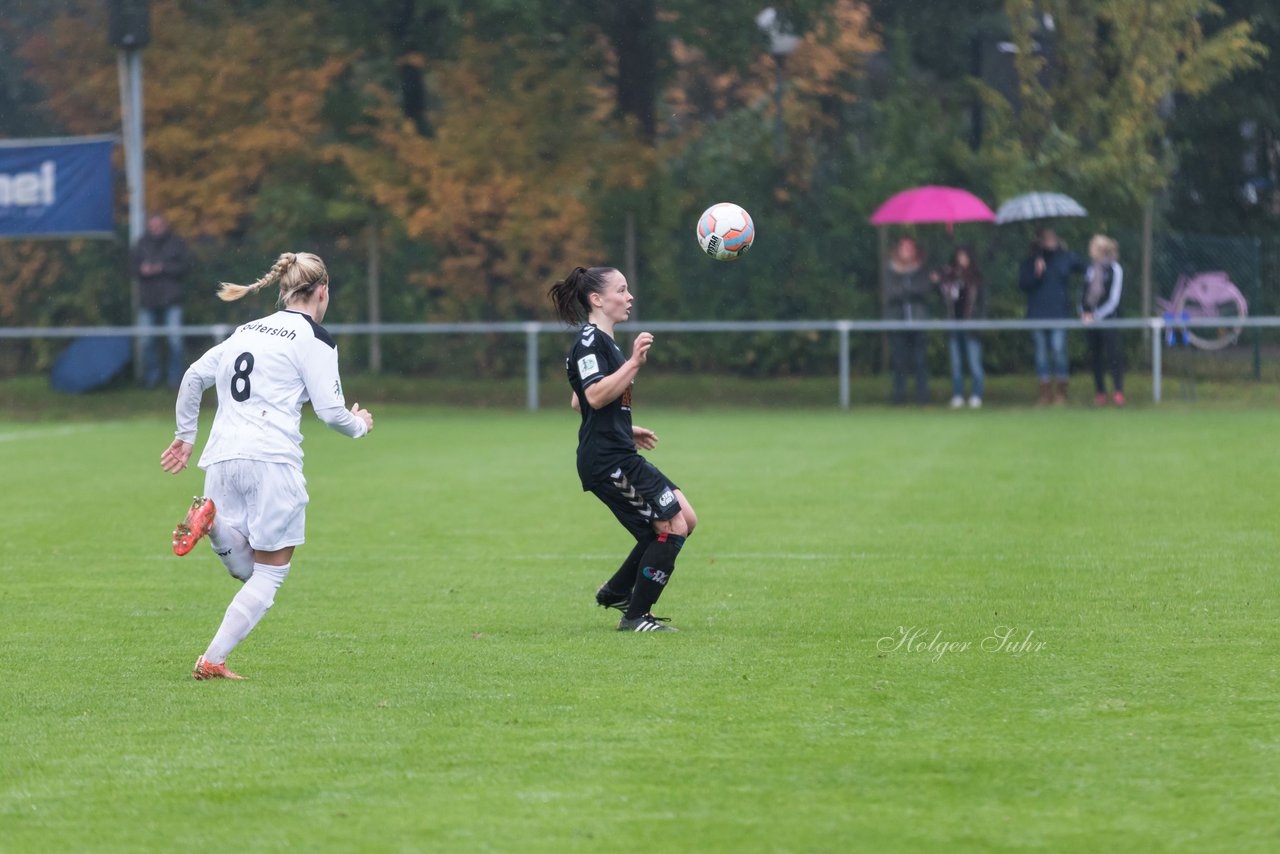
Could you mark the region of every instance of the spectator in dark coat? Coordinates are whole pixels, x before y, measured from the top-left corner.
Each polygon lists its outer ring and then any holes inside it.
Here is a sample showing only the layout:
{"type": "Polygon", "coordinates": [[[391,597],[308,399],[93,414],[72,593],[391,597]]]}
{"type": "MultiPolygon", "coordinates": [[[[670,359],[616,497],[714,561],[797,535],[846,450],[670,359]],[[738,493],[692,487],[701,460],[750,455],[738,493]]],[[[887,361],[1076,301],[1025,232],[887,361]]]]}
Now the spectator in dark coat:
{"type": "MultiPolygon", "coordinates": [[[[187,367],[183,352],[183,339],[178,330],[183,324],[182,306],[185,279],[192,266],[192,257],[186,242],[172,231],[165,215],[157,214],[150,217],[145,235],[140,238],[131,253],[131,271],[139,283],[140,303],[138,325],[154,329],[162,325],[168,330],[168,361],[164,376],[170,388],[177,388],[187,367]]],[[[155,387],[161,381],[162,373],[158,343],[154,334],[143,336],[143,378],[147,387],[155,387]]]]}
{"type": "MultiPolygon", "coordinates": [[[[916,241],[908,237],[899,238],[887,267],[886,320],[925,320],[928,316],[926,301],[932,290],[929,271],[925,269],[916,241]]],[[[928,403],[926,348],[924,331],[896,331],[889,333],[892,376],[892,403],[899,404],[905,401],[906,374],[909,370],[915,373],[916,402],[928,403]]]]}
{"type": "MultiPolygon", "coordinates": [[[[1045,226],[1037,232],[1037,239],[1019,270],[1019,285],[1027,297],[1027,318],[1033,320],[1073,319],[1069,282],[1071,274],[1085,272],[1089,262],[1062,246],[1054,230],[1045,226]]],[[[1066,327],[1032,330],[1036,370],[1039,383],[1039,401],[1041,405],[1051,402],[1061,404],[1066,402],[1069,373],[1066,349],[1066,327]]]]}

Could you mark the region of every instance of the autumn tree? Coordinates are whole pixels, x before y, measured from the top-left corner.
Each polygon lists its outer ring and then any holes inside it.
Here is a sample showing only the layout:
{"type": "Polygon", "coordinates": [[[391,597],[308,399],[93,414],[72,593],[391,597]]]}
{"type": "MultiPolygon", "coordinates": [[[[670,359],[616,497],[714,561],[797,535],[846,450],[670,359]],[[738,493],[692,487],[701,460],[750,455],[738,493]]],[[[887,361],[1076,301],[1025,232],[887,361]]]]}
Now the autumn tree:
{"type": "Polygon", "coordinates": [[[395,216],[409,238],[429,241],[440,254],[440,265],[414,277],[436,295],[435,305],[451,317],[498,318],[529,316],[545,302],[544,290],[552,277],[599,254],[599,235],[593,224],[593,194],[602,187],[627,185],[642,179],[650,159],[639,147],[611,133],[602,81],[573,58],[518,39],[495,45],[467,37],[454,61],[433,64],[443,99],[433,114],[434,134],[426,138],[409,121],[397,120],[395,106],[384,99],[369,110],[366,141],[335,146],[333,150],[377,204],[395,216]]]}
{"type": "Polygon", "coordinates": [[[1009,104],[989,90],[988,101],[997,108],[1004,133],[989,135],[990,154],[1006,165],[995,177],[1000,196],[1038,186],[1072,187],[1114,211],[1141,206],[1168,181],[1175,165],[1164,143],[1170,105],[1174,96],[1201,97],[1239,71],[1257,66],[1264,49],[1251,37],[1251,23],[1236,20],[1207,35],[1203,20],[1222,11],[1212,0],[1071,0],[1006,0],[1005,7],[1017,53],[1014,61],[1020,85],[1021,109],[1016,115],[1009,104]],[[1037,38],[1046,46],[1041,50],[1032,49],[1037,38]]]}

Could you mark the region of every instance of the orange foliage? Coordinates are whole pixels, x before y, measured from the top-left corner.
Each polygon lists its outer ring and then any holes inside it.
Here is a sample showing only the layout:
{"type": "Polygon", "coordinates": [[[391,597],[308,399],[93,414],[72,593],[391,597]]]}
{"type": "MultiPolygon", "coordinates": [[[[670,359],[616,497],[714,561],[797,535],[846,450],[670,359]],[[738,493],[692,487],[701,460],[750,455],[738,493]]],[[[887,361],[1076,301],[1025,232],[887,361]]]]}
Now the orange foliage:
{"type": "MultiPolygon", "coordinates": [[[[795,52],[785,60],[783,111],[789,134],[800,139],[830,121],[823,115],[822,98],[851,102],[854,96],[845,86],[848,80],[861,72],[866,58],[880,47],[878,40],[869,27],[870,14],[864,3],[853,0],[835,0],[827,17],[812,31],[805,34],[795,52]]],[[[762,51],[745,73],[712,67],[700,51],[678,40],[672,47],[678,71],[675,80],[664,95],[667,134],[676,133],[687,127],[693,127],[710,116],[721,116],[745,106],[771,112],[777,69],[775,59],[762,51]]]]}
{"type": "Polygon", "coordinates": [[[600,81],[582,69],[521,43],[491,44],[466,37],[458,52],[460,59],[435,65],[432,82],[444,101],[432,118],[436,136],[426,139],[400,117],[384,93],[370,116],[369,145],[337,145],[333,150],[377,204],[399,218],[410,237],[429,240],[443,256],[439,268],[419,275],[418,280],[440,293],[448,316],[479,312],[495,317],[525,316],[544,307],[545,290],[551,280],[577,264],[599,263],[600,234],[591,225],[592,194],[598,187],[635,185],[650,169],[652,154],[639,144],[611,136],[605,118],[613,106],[600,81]]]}
{"type": "MultiPolygon", "coordinates": [[[[584,67],[579,54],[518,35],[496,42],[465,35],[450,61],[413,55],[396,59],[424,68],[436,103],[428,120],[435,134],[425,138],[398,110],[391,74],[378,78],[380,57],[356,54],[336,33],[329,44],[305,6],[189,3],[153,0],[152,44],[144,51],[147,207],[167,211],[180,234],[237,238],[254,212],[257,192],[272,179],[305,181],[319,170],[345,169],[351,178],[338,202],[368,204],[386,213],[405,235],[431,244],[439,264],[410,278],[431,290],[433,313],[455,318],[528,316],[544,309],[547,282],[578,263],[608,262],[598,254],[604,239],[595,207],[603,189],[641,187],[658,166],[658,153],[642,143],[634,128],[613,119],[615,96],[601,69],[584,67]],[[325,100],[335,87],[371,77],[383,82],[365,83],[363,127],[332,127],[325,100]]],[[[22,48],[22,57],[48,95],[47,109],[71,133],[112,131],[120,125],[115,53],[106,43],[101,0],[73,0],[22,48]]],[[[855,0],[836,0],[830,24],[808,34],[786,67],[785,121],[794,139],[810,136],[828,124],[830,105],[851,98],[845,85],[874,45],[864,7],[855,0]]],[[[710,117],[743,107],[772,110],[773,60],[763,53],[745,74],[717,72],[689,48],[676,44],[677,78],[665,96],[668,138],[710,117]]],[[[3,259],[19,291],[58,276],[46,250],[5,248],[3,259]]],[[[0,293],[0,311],[20,311],[15,293],[0,293]]],[[[799,154],[792,169],[803,175],[805,154],[799,154]]]]}
{"type": "Polygon", "coordinates": [[[0,242],[0,269],[6,272],[0,279],[0,323],[7,325],[24,325],[30,322],[41,298],[53,287],[66,272],[64,260],[59,253],[50,251],[50,245],[30,241],[10,242],[0,242]]]}
{"type": "MultiPolygon", "coordinates": [[[[149,209],[166,209],[180,234],[228,237],[242,229],[254,207],[255,192],[275,170],[304,177],[321,164],[341,163],[351,175],[350,192],[393,215],[410,237],[432,243],[443,261],[412,278],[440,293],[432,307],[453,318],[479,310],[497,317],[530,312],[542,304],[547,281],[575,264],[598,261],[599,233],[591,227],[593,194],[602,186],[634,186],[650,168],[652,154],[609,133],[612,96],[599,76],[513,38],[497,44],[466,37],[452,62],[428,61],[418,54],[400,59],[426,68],[441,102],[430,118],[436,136],[425,139],[402,115],[387,87],[369,83],[365,95],[370,103],[364,128],[328,128],[322,116],[326,93],[361,57],[318,48],[309,12],[284,15],[275,7],[236,12],[218,3],[197,7],[174,0],[156,0],[152,6],[153,43],[144,51],[147,191],[149,209]],[[341,134],[355,130],[357,142],[334,142],[341,134]]],[[[23,56],[49,95],[48,108],[72,132],[100,132],[120,127],[115,57],[105,42],[99,0],[78,0],[75,13],[60,17],[24,47],[23,56]]]]}
{"type": "MultiPolygon", "coordinates": [[[[346,69],[346,58],[318,56],[309,38],[281,34],[308,34],[312,22],[305,10],[285,16],[268,8],[252,18],[218,3],[196,9],[177,0],[155,0],[151,6],[153,43],[143,52],[147,208],[167,211],[181,234],[223,236],[235,232],[253,206],[253,193],[270,170],[286,163],[294,167],[312,157],[313,138],[323,130],[320,113],[326,88],[346,69]]],[[[121,127],[116,54],[106,41],[103,4],[94,0],[79,0],[72,13],[58,17],[21,47],[21,54],[48,95],[48,108],[71,133],[107,133],[121,127]]]]}

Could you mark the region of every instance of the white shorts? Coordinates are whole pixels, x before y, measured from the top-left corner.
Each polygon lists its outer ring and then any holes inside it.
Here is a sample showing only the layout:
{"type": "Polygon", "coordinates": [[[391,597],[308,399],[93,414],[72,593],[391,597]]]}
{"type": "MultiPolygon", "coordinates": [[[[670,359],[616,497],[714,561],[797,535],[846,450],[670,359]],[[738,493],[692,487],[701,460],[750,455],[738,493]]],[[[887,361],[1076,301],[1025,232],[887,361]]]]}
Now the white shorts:
{"type": "Polygon", "coordinates": [[[218,521],[242,532],[253,549],[264,551],[272,551],[305,543],[305,509],[310,499],[305,489],[306,482],[300,470],[287,464],[236,459],[210,464],[206,470],[205,495],[214,500],[218,521]]]}

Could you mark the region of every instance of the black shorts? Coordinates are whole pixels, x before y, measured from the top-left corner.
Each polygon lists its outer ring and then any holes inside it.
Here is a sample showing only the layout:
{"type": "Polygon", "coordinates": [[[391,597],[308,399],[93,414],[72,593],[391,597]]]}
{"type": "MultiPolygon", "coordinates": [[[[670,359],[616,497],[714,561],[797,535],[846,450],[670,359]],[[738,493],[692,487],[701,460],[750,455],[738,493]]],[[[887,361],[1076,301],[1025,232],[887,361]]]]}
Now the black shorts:
{"type": "Polygon", "coordinates": [[[638,539],[651,534],[653,521],[669,520],[680,512],[681,506],[674,493],[677,487],[654,466],[637,453],[620,461],[589,489],[611,510],[624,527],[638,539]]]}

